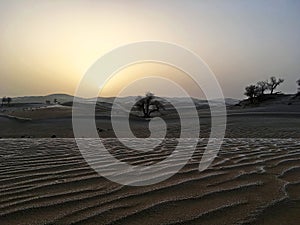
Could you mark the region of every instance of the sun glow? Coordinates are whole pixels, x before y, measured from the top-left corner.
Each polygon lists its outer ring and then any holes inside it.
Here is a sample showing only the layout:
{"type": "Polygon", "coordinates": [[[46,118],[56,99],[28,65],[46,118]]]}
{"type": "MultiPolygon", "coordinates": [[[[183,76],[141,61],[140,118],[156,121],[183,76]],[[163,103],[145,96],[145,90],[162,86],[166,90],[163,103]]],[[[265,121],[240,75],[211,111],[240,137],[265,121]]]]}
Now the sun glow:
{"type": "MultiPolygon", "coordinates": [[[[23,95],[42,95],[50,93],[63,93],[74,94],[77,86],[87,70],[99,57],[119,46],[139,41],[150,40],[164,41],[180,45],[197,53],[209,66],[215,74],[226,96],[242,98],[243,87],[254,80],[267,79],[270,75],[282,74],[286,82],[282,87],[282,91],[295,92],[299,71],[299,55],[298,46],[300,34],[299,12],[300,4],[293,1],[276,1],[271,4],[266,1],[254,1],[250,3],[246,1],[168,1],[84,1],[80,0],[74,1],[30,1],[11,0],[0,2],[0,27],[1,31],[0,52],[0,79],[5,81],[0,84],[0,95],[18,96],[23,95]]],[[[117,89],[125,81],[119,81],[109,88],[117,89]]],[[[108,96],[116,92],[106,90],[102,93],[108,96]]],[[[197,96],[199,92],[195,92],[192,96],[197,96]]]]}
{"type": "Polygon", "coordinates": [[[176,96],[176,90],[173,90],[173,85],[170,83],[174,82],[180,85],[188,94],[192,96],[203,97],[203,94],[200,88],[187,74],[180,70],[172,66],[161,63],[157,63],[149,62],[147,63],[139,63],[132,65],[125,68],[113,75],[111,79],[108,80],[104,86],[101,91],[100,96],[107,97],[116,96],[121,90],[125,88],[131,83],[135,81],[140,80],[136,86],[131,87],[131,89],[126,91],[126,95],[130,96],[139,95],[144,95],[147,91],[151,91],[160,96],[176,96]],[[160,77],[171,82],[165,82],[158,84],[154,80],[144,79],[148,77],[160,77]]]}

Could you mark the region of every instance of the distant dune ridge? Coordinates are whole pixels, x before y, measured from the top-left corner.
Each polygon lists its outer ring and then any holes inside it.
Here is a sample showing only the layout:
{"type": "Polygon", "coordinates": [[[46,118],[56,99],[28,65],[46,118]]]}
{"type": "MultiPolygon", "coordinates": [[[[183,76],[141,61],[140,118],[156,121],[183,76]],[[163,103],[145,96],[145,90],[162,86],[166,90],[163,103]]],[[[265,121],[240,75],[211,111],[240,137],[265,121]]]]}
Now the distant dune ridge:
{"type": "MultiPolygon", "coordinates": [[[[38,96],[28,96],[16,97],[12,98],[12,103],[46,103],[46,101],[50,101],[52,104],[56,98],[56,100],[61,103],[72,102],[73,100],[74,96],[66,94],[50,94],[52,95],[38,96]]],[[[81,100],[85,102],[98,100],[99,101],[112,103],[113,102],[115,98],[113,97],[103,97],[85,98],[77,97],[77,100],[81,100]]],[[[120,97],[124,103],[132,103],[136,101],[137,96],[129,96],[125,97],[120,97]]],[[[233,105],[239,102],[239,100],[237,99],[229,98],[225,98],[225,103],[229,105],[233,105]]],[[[192,98],[196,104],[206,104],[207,102],[206,100],[196,99],[198,98],[192,98]]],[[[175,100],[185,102],[184,98],[176,97],[174,97],[175,100]]],[[[168,99],[171,97],[164,97],[162,98],[168,99]]],[[[219,100],[215,100],[216,102],[219,100]]]]}

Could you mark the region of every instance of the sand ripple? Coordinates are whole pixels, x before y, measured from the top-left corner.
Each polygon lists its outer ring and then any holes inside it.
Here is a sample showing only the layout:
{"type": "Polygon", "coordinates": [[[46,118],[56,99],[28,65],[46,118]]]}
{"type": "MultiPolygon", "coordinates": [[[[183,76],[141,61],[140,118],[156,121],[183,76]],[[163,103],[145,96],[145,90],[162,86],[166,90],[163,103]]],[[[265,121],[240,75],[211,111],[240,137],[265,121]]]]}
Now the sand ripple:
{"type": "MultiPolygon", "coordinates": [[[[193,156],[187,165],[171,178],[161,183],[145,187],[131,187],[119,185],[105,179],[93,171],[83,159],[73,139],[6,139],[1,139],[0,144],[0,225],[25,224],[137,224],[237,224],[298,224],[300,217],[300,139],[225,139],[221,150],[211,166],[202,173],[197,172],[199,164],[207,139],[201,139],[193,156]]],[[[171,154],[177,143],[176,139],[165,140],[157,149],[147,152],[140,152],[127,149],[114,139],[105,139],[105,145],[109,147],[112,154],[118,159],[133,165],[151,165],[164,159],[171,154]]]]}

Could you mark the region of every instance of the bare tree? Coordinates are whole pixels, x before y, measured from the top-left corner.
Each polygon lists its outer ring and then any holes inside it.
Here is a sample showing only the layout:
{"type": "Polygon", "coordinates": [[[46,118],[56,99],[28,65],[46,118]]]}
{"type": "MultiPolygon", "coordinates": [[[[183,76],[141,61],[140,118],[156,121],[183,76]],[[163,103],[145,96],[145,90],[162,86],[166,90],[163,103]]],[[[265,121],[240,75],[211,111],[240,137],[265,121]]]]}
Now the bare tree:
{"type": "Polygon", "coordinates": [[[245,88],[245,91],[244,95],[246,95],[249,99],[251,103],[254,103],[254,99],[260,94],[260,92],[259,88],[255,85],[250,85],[245,88]]]}
{"type": "Polygon", "coordinates": [[[138,96],[135,106],[138,110],[142,112],[145,118],[150,118],[151,114],[154,112],[159,112],[162,108],[163,110],[165,109],[163,104],[162,103],[153,93],[149,92],[147,92],[145,97],[138,96]]]}
{"type": "Polygon", "coordinates": [[[12,100],[12,98],[11,97],[7,97],[6,102],[7,100],[7,105],[9,106],[12,100]]]}
{"type": "Polygon", "coordinates": [[[270,94],[273,94],[274,90],[278,87],[277,86],[284,82],[284,79],[279,78],[277,81],[276,77],[272,76],[270,79],[270,82],[268,82],[268,89],[270,90],[270,94]]]}
{"type": "Polygon", "coordinates": [[[1,106],[3,107],[4,103],[7,102],[7,98],[5,97],[2,98],[2,102],[1,106]]]}
{"type": "Polygon", "coordinates": [[[264,93],[267,89],[268,91],[268,82],[266,81],[261,81],[257,82],[257,87],[260,93],[258,94],[263,95],[264,95],[264,93]]]}

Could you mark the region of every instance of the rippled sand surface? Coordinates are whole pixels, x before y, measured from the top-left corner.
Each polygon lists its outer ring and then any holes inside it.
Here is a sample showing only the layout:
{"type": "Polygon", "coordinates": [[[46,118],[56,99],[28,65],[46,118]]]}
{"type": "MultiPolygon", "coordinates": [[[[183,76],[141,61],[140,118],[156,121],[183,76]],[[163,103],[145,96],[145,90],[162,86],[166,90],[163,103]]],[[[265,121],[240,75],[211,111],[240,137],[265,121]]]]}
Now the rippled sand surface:
{"type": "MultiPolygon", "coordinates": [[[[150,224],[277,224],[299,224],[300,218],[300,139],[225,139],[222,147],[217,157],[208,169],[200,173],[198,168],[206,140],[201,138],[196,151],[188,164],[175,175],[167,180],[154,185],[142,187],[134,187],[124,186],[111,182],[99,175],[89,167],[82,157],[73,139],[1,139],[0,146],[0,225],[27,224],[150,224]]],[[[131,151],[123,147],[114,139],[104,139],[105,144],[110,148],[112,154],[118,159],[134,165],[138,164],[147,165],[155,163],[162,160],[171,154],[177,140],[166,140],[159,148],[148,152],[131,151]]]]}

